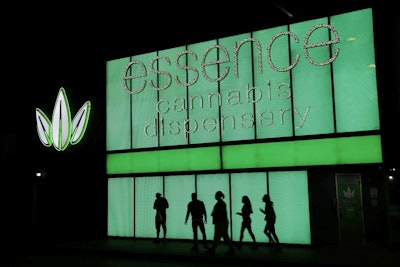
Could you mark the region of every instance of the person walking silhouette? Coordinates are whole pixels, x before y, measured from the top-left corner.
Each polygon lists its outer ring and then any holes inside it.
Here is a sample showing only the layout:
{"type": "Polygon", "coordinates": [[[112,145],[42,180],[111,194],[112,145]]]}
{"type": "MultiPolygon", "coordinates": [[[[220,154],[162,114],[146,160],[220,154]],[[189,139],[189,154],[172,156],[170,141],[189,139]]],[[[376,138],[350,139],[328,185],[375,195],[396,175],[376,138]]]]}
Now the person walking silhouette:
{"type": "Polygon", "coordinates": [[[203,201],[199,200],[197,197],[197,193],[193,193],[191,194],[191,198],[192,200],[188,203],[187,208],[187,210],[185,220],[185,224],[187,224],[190,215],[191,215],[192,221],[192,227],[194,240],[194,244],[192,248],[190,249],[193,251],[198,251],[198,228],[201,231],[203,239],[204,248],[209,249],[209,247],[207,244],[207,240],[206,236],[205,225],[207,222],[207,215],[205,206],[203,201]]]}
{"type": "Polygon", "coordinates": [[[236,212],[236,214],[242,216],[242,222],[240,232],[240,236],[239,243],[237,246],[237,248],[241,249],[244,236],[244,232],[247,228],[247,230],[251,237],[253,241],[253,243],[251,247],[251,249],[257,249],[257,244],[255,236],[252,230],[251,223],[251,219],[250,214],[253,213],[251,202],[248,196],[246,195],[242,197],[242,201],[243,205],[241,211],[242,212],[236,212]]]}
{"type": "Polygon", "coordinates": [[[213,218],[214,230],[214,237],[213,244],[208,253],[215,256],[215,251],[219,244],[221,239],[222,238],[229,247],[229,250],[224,254],[229,255],[235,255],[235,250],[232,241],[228,233],[228,227],[229,223],[227,213],[227,208],[226,204],[223,199],[224,199],[224,194],[220,191],[215,192],[215,198],[217,201],[215,205],[211,214],[213,218]]]}
{"type": "Polygon", "coordinates": [[[166,240],[166,235],[167,231],[166,222],[167,218],[166,214],[166,210],[169,206],[169,204],[166,198],[162,197],[161,193],[156,193],[156,198],[154,202],[153,207],[156,211],[155,220],[156,233],[156,237],[155,242],[159,242],[160,240],[160,235],[161,227],[163,230],[163,242],[167,241],[166,240]]]}
{"type": "Polygon", "coordinates": [[[277,251],[281,251],[281,245],[275,229],[276,218],[276,214],[273,206],[273,202],[271,200],[269,195],[265,194],[262,199],[265,204],[265,208],[263,209],[259,208],[261,209],[259,210],[265,214],[265,218],[263,219],[267,222],[266,223],[264,231],[265,235],[268,237],[270,246],[275,246],[277,251]]]}

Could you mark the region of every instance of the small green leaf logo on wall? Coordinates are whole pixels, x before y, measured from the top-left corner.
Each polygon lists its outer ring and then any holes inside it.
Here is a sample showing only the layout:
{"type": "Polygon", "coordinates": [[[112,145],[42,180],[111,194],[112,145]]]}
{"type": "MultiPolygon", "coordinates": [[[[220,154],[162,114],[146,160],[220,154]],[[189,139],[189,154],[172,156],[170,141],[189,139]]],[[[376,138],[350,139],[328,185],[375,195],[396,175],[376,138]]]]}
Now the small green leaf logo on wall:
{"type": "Polygon", "coordinates": [[[347,191],[345,191],[343,190],[344,197],[348,199],[354,198],[355,190],[351,190],[350,187],[347,187],[347,191]]]}
{"type": "Polygon", "coordinates": [[[53,145],[57,151],[61,151],[65,150],[69,144],[74,145],[80,142],[85,132],[88,122],[91,106],[89,101],[85,102],[71,121],[71,113],[65,89],[61,87],[58,94],[53,111],[52,119],[51,121],[41,109],[36,108],[36,120],[38,136],[44,146],[49,147],[53,145]]]}

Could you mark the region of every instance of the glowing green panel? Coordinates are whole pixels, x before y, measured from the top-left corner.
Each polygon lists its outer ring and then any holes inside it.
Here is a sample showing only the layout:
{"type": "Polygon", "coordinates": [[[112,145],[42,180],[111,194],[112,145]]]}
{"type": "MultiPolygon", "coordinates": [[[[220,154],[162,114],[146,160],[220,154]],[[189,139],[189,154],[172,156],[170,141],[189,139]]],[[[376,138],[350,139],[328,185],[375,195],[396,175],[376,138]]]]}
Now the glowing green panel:
{"type": "Polygon", "coordinates": [[[176,149],[155,151],[132,152],[113,154],[107,154],[107,174],[119,174],[155,172],[201,170],[216,170],[220,169],[220,147],[206,147],[204,148],[180,149],[176,149]]]}
{"type": "MultiPolygon", "coordinates": [[[[252,42],[240,42],[250,37],[250,33],[225,38],[221,39],[219,44],[227,48],[229,55],[234,55],[233,43],[238,43],[237,60],[237,78],[235,75],[235,60],[234,56],[229,62],[220,65],[220,77],[226,72],[228,74],[224,79],[220,81],[220,90],[223,100],[221,107],[221,114],[222,140],[226,141],[245,140],[254,139],[254,125],[255,123],[252,91],[248,89],[252,88],[252,71],[253,67],[252,56],[252,42]]],[[[222,59],[227,58],[224,52],[220,51],[219,58],[222,59]]]]}
{"type": "MultiPolygon", "coordinates": [[[[141,93],[131,94],[126,90],[124,91],[127,99],[131,95],[132,102],[131,107],[132,143],[132,148],[138,148],[157,147],[158,143],[157,117],[157,113],[154,105],[157,101],[157,91],[152,88],[147,80],[156,80],[155,74],[147,70],[147,77],[137,77],[133,79],[127,79],[126,83],[131,92],[134,91],[140,90],[141,86],[145,85],[141,93]]],[[[132,57],[130,62],[149,62],[157,53],[148,53],[138,56],[132,57]]],[[[138,75],[144,72],[142,68],[143,66],[139,64],[132,64],[125,75],[130,76],[135,74],[138,75]]],[[[121,68],[125,68],[127,67],[121,64],[121,68]]]]}
{"type": "Polygon", "coordinates": [[[107,68],[106,75],[106,103],[107,107],[106,112],[106,121],[107,125],[106,130],[106,150],[118,150],[131,148],[130,145],[130,135],[131,137],[129,120],[130,116],[130,98],[128,93],[124,90],[122,80],[124,70],[124,66],[128,64],[130,58],[124,58],[116,60],[108,61],[106,67],[107,68]]]}
{"type": "MultiPolygon", "coordinates": [[[[163,88],[170,84],[169,89],[161,90],[159,92],[159,101],[163,101],[163,106],[160,105],[160,118],[159,127],[160,146],[182,145],[189,144],[185,134],[185,122],[188,118],[186,102],[187,96],[187,91],[186,87],[180,85],[175,82],[175,78],[178,79],[182,83],[186,83],[186,72],[176,68],[174,63],[163,58],[162,58],[157,61],[159,71],[166,72],[170,75],[159,75],[158,84],[159,82],[159,88],[163,88]]],[[[179,52],[185,50],[184,46],[171,49],[165,50],[159,52],[159,56],[174,59],[179,52]]],[[[181,62],[182,64],[187,62],[181,62]]]]}
{"type": "MultiPolygon", "coordinates": [[[[189,138],[191,144],[197,144],[215,142],[220,142],[219,111],[219,105],[221,99],[218,90],[218,83],[210,83],[200,72],[188,71],[188,80],[190,84],[188,91],[189,93],[188,104],[190,122],[188,123],[190,132],[189,138]],[[197,82],[193,82],[198,78],[197,82]]],[[[214,39],[213,41],[204,42],[187,46],[189,51],[206,51],[207,48],[217,44],[214,39]]],[[[198,70],[201,70],[201,62],[198,58],[202,56],[198,52],[195,60],[192,55],[188,55],[188,65],[194,67],[198,70]]],[[[217,71],[218,65],[213,65],[207,66],[207,73],[216,73],[217,71]]],[[[217,52],[213,51],[209,51],[208,57],[212,57],[217,52]]]]}
{"type": "MultiPolygon", "coordinates": [[[[236,212],[241,212],[242,206],[243,206],[242,199],[244,195],[248,196],[251,202],[253,211],[251,218],[252,222],[251,226],[257,242],[265,242],[267,239],[263,232],[265,227],[264,214],[258,209],[263,206],[262,197],[267,191],[267,180],[265,172],[257,172],[253,173],[231,173],[231,187],[232,209],[232,237],[234,241],[240,241],[240,232],[242,221],[242,216],[236,214],[236,212]]],[[[246,242],[253,242],[247,230],[245,229],[243,241],[246,242]]]]}
{"type": "Polygon", "coordinates": [[[226,202],[227,206],[229,221],[231,222],[230,206],[229,183],[229,174],[225,173],[221,174],[217,174],[197,175],[197,189],[198,199],[204,201],[208,217],[208,223],[205,225],[207,238],[209,240],[213,240],[214,230],[214,226],[212,223],[212,218],[211,214],[214,206],[216,202],[215,197],[215,193],[218,191],[222,191],[225,196],[224,201],[226,202]]]}
{"type": "Polygon", "coordinates": [[[277,215],[276,225],[275,226],[277,235],[282,243],[299,244],[311,244],[310,212],[309,209],[308,181],[307,171],[287,171],[283,172],[268,172],[269,186],[269,192],[271,199],[274,203],[274,208],[277,215]]]}
{"type": "Polygon", "coordinates": [[[108,236],[132,237],[134,236],[133,229],[134,220],[133,213],[133,204],[134,195],[133,178],[126,178],[114,178],[108,179],[108,213],[107,220],[108,218],[107,232],[108,236]]]}
{"type": "MultiPolygon", "coordinates": [[[[349,164],[382,163],[381,139],[379,135],[285,141],[279,141],[280,137],[315,135],[334,132],[336,122],[336,132],[350,132],[380,130],[379,121],[373,33],[372,10],[368,9],[345,14],[250,33],[107,62],[107,130],[107,152],[125,152],[107,154],[107,174],[116,176],[122,174],[238,170],[242,169],[349,164]],[[152,151],[129,150],[162,146],[215,143],[223,141],[259,139],[275,138],[273,142],[193,148],[152,151]],[[304,39],[309,37],[308,43],[317,43],[335,39],[335,30],[339,35],[340,43],[309,48],[308,59],[304,53],[304,39]],[[324,62],[336,51],[340,52],[331,64],[315,66],[309,61],[324,62]],[[228,50],[230,61],[215,63],[225,57],[223,46],[228,50]],[[336,30],[325,28],[319,23],[330,23],[336,30]],[[297,54],[300,60],[289,70],[282,70],[295,62],[297,54]],[[238,58],[234,57],[234,46],[238,46],[238,58]],[[209,64],[201,65],[203,55],[209,64]],[[227,76],[217,82],[227,69],[227,76]],[[256,39],[261,45],[260,54],[256,39]]],[[[261,198],[266,191],[270,192],[278,214],[277,231],[283,243],[310,244],[310,227],[308,201],[307,171],[294,172],[193,174],[174,176],[108,178],[108,236],[155,237],[153,204],[156,191],[165,194],[171,206],[168,212],[169,238],[192,239],[191,226],[182,224],[191,192],[197,191],[199,198],[205,202],[209,221],[206,228],[209,241],[213,238],[212,209],[215,203],[214,195],[217,190],[223,190],[228,207],[232,239],[238,241],[241,219],[236,213],[241,207],[241,197],[247,193],[253,202],[253,229],[259,242],[267,241],[262,231],[265,223],[262,214],[257,212],[262,203],[261,198]]],[[[252,241],[246,231],[244,241],[252,241]]]]}
{"type": "MultiPolygon", "coordinates": [[[[292,116],[291,112],[287,112],[281,117],[281,113],[286,110],[291,110],[292,102],[290,87],[290,72],[274,71],[265,59],[262,63],[262,73],[258,69],[258,65],[254,63],[254,91],[255,99],[260,99],[255,104],[255,115],[257,119],[256,131],[257,139],[265,138],[282,137],[292,136],[292,116]]],[[[289,61],[288,40],[288,36],[282,36],[274,40],[270,53],[273,64],[280,68],[286,67],[290,65],[289,61]]],[[[275,34],[288,31],[288,26],[283,26],[270,29],[254,32],[253,37],[260,41],[261,44],[268,44],[275,34]]],[[[253,61],[257,62],[258,58],[258,54],[253,54],[253,61]]]]}
{"type": "Polygon", "coordinates": [[[153,205],[155,198],[155,194],[159,192],[164,195],[163,188],[163,176],[152,176],[148,177],[136,177],[135,180],[135,237],[146,238],[156,238],[155,221],[155,210],[153,209],[153,205]]]}
{"type": "Polygon", "coordinates": [[[372,8],[353,12],[228,37],[107,62],[107,151],[164,146],[183,145],[218,142],[299,136],[376,130],[380,130],[375,63],[372,8]]]}
{"type": "MultiPolygon", "coordinates": [[[[170,238],[185,239],[193,239],[193,233],[191,223],[191,218],[190,216],[187,225],[184,224],[184,220],[186,215],[187,208],[187,204],[191,201],[191,195],[195,190],[195,175],[180,175],[176,176],[165,176],[165,196],[168,200],[170,207],[167,211],[167,219],[168,235],[170,238]]],[[[199,230],[200,241],[202,238],[201,234],[199,230]]]]}
{"type": "Polygon", "coordinates": [[[231,146],[222,146],[222,153],[223,165],[225,169],[256,168],[265,167],[302,166],[325,165],[350,164],[375,163],[382,163],[381,139],[379,135],[368,136],[333,138],[310,140],[280,142],[257,144],[251,144],[231,146]]]}
{"type": "Polygon", "coordinates": [[[328,63],[331,56],[329,45],[313,47],[306,50],[311,59],[307,60],[304,56],[305,53],[304,42],[310,45],[321,43],[325,43],[335,38],[334,34],[328,29],[323,27],[312,30],[314,25],[327,24],[329,19],[323,18],[290,25],[290,31],[295,32],[300,40],[298,43],[291,40],[290,46],[292,55],[297,55],[301,58],[292,70],[293,110],[290,111],[293,115],[295,129],[295,136],[332,133],[334,132],[333,102],[332,97],[331,64],[327,64],[322,66],[311,64],[310,61],[318,63],[328,63]]]}
{"type": "Polygon", "coordinates": [[[340,34],[341,42],[332,48],[340,48],[340,53],[337,59],[333,63],[334,91],[337,132],[350,132],[380,129],[378,101],[375,62],[372,13],[372,9],[367,9],[331,17],[331,22],[340,34]]]}

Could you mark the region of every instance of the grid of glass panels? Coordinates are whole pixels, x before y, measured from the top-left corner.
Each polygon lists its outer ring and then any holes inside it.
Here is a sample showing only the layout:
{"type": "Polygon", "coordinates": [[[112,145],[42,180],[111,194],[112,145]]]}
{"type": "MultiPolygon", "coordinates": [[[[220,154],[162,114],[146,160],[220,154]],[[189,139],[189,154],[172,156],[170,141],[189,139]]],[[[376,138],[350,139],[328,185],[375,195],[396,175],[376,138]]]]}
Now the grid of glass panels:
{"type": "MultiPolygon", "coordinates": [[[[366,9],[353,12],[203,42],[114,60],[107,61],[107,85],[106,135],[108,190],[108,236],[155,238],[153,201],[157,192],[161,192],[170,202],[168,213],[168,238],[192,239],[191,224],[184,225],[186,210],[192,192],[197,192],[200,199],[205,202],[208,214],[207,235],[211,241],[213,234],[211,211],[215,202],[214,195],[217,190],[223,191],[229,208],[230,234],[235,242],[239,239],[241,218],[235,213],[241,209],[241,197],[248,194],[253,204],[253,230],[259,243],[267,240],[263,233],[265,222],[259,208],[263,206],[261,199],[266,192],[270,193],[278,215],[276,229],[282,243],[311,244],[307,171],[250,172],[255,168],[378,163],[382,161],[374,50],[372,10],[366,9]],[[239,169],[249,172],[231,173],[239,169]],[[348,133],[345,137],[334,134],[348,133]],[[248,143],[235,144],[236,140],[248,143]],[[204,144],[200,148],[191,145],[204,144]],[[203,171],[210,173],[196,174],[203,171]]],[[[245,232],[245,241],[251,241],[250,236],[245,232]]]]}
{"type": "MultiPolygon", "coordinates": [[[[206,227],[207,240],[213,240],[213,227],[211,214],[215,201],[215,192],[219,190],[223,192],[225,196],[224,200],[227,204],[230,224],[230,233],[234,241],[239,241],[241,217],[235,213],[240,211],[243,205],[241,199],[246,194],[252,202],[253,211],[252,217],[252,227],[258,242],[268,242],[263,232],[265,226],[264,215],[259,209],[264,207],[262,200],[264,194],[269,193],[274,201],[277,218],[276,229],[282,243],[299,244],[310,244],[311,240],[309,214],[308,191],[308,180],[306,171],[285,171],[281,172],[257,172],[185,175],[158,176],[125,178],[109,178],[109,191],[108,236],[154,238],[156,233],[155,229],[153,203],[157,192],[161,193],[167,198],[169,205],[167,212],[167,238],[174,239],[193,239],[191,223],[184,224],[188,204],[191,199],[191,193],[197,192],[200,200],[204,201],[208,215],[206,227]]],[[[244,241],[251,241],[250,236],[245,232],[244,241]]]]}
{"type": "Polygon", "coordinates": [[[380,130],[377,93],[373,31],[372,10],[366,9],[347,13],[208,41],[109,61],[107,63],[107,151],[162,147],[249,140],[264,140],[270,138],[291,137],[380,130]]]}

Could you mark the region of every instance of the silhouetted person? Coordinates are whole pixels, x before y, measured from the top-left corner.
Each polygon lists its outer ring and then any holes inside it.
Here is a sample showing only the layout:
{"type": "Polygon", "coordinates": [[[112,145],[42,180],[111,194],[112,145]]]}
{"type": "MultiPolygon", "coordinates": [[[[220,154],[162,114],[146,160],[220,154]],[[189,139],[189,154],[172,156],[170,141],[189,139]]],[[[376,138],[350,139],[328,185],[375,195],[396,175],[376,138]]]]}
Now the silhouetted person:
{"type": "Polygon", "coordinates": [[[156,235],[156,242],[159,242],[161,227],[163,230],[163,241],[165,242],[167,230],[166,225],[167,216],[166,215],[166,210],[169,206],[167,199],[161,196],[161,193],[156,193],[156,198],[154,202],[153,207],[156,211],[155,219],[156,235]]]}
{"type": "Polygon", "coordinates": [[[208,249],[205,227],[204,224],[207,223],[207,215],[205,206],[203,201],[197,199],[197,193],[192,193],[191,198],[193,199],[188,203],[187,207],[187,211],[185,219],[185,224],[187,224],[188,219],[190,214],[191,215],[192,221],[192,227],[194,239],[194,245],[191,249],[191,250],[196,251],[198,251],[198,229],[200,229],[203,238],[204,248],[208,249]]]}
{"type": "Polygon", "coordinates": [[[276,214],[274,210],[273,203],[270,199],[269,195],[267,194],[265,195],[264,195],[262,199],[265,204],[265,208],[263,209],[259,208],[261,209],[259,210],[265,214],[265,219],[266,223],[264,231],[269,240],[269,244],[272,246],[276,246],[276,249],[279,250],[281,249],[281,245],[278,237],[275,231],[276,214]]]}
{"type": "Polygon", "coordinates": [[[251,225],[251,219],[250,214],[253,213],[252,206],[249,197],[245,195],[245,196],[242,197],[242,201],[243,205],[241,211],[242,212],[237,212],[235,213],[241,216],[242,216],[242,222],[241,226],[239,243],[237,247],[240,249],[241,248],[244,235],[244,230],[245,232],[246,228],[251,237],[253,241],[253,246],[252,244],[251,249],[257,249],[257,245],[254,233],[253,233],[251,225]]]}
{"type": "Polygon", "coordinates": [[[211,214],[213,218],[214,230],[214,236],[213,245],[208,252],[213,255],[215,254],[215,250],[218,246],[220,242],[221,238],[223,238],[225,242],[229,247],[229,250],[224,254],[229,255],[234,255],[235,251],[231,240],[228,233],[228,227],[229,223],[227,213],[227,208],[226,204],[223,199],[224,199],[224,194],[220,191],[215,192],[215,198],[217,201],[215,205],[211,214]]]}

